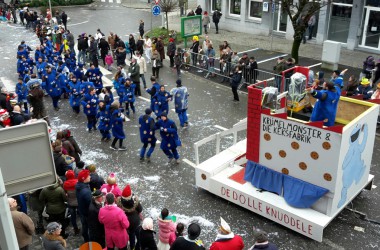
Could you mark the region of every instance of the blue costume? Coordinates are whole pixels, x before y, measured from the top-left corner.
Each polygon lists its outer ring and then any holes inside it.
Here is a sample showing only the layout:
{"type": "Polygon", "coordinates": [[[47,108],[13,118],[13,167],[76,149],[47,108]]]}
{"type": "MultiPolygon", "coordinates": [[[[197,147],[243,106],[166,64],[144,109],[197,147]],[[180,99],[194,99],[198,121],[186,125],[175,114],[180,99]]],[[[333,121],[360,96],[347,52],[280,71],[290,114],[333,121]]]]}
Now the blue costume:
{"type": "Polygon", "coordinates": [[[155,136],[155,132],[154,127],[155,129],[155,124],[154,120],[150,115],[151,111],[150,109],[147,115],[147,109],[145,113],[145,115],[140,116],[139,121],[140,138],[142,143],[143,143],[143,146],[140,151],[140,160],[144,160],[146,150],[149,143],[151,145],[146,155],[148,159],[148,161],[155,148],[156,142],[157,140],[155,136]]]}
{"type": "Polygon", "coordinates": [[[45,54],[42,52],[44,51],[39,50],[35,50],[35,60],[37,63],[38,59],[39,58],[41,57],[44,62],[46,57],[45,54]]]}
{"type": "Polygon", "coordinates": [[[153,111],[154,109],[154,100],[153,98],[158,91],[159,93],[160,88],[160,84],[156,82],[154,82],[151,88],[146,90],[151,96],[151,103],[150,107],[153,111]]]}
{"type": "Polygon", "coordinates": [[[88,77],[88,81],[92,82],[94,84],[95,88],[97,91],[97,93],[101,93],[100,92],[103,87],[102,78],[103,74],[101,72],[99,68],[91,68],[89,69],[88,69],[85,75],[88,77]]]}
{"type": "Polygon", "coordinates": [[[136,85],[133,83],[129,85],[127,84],[125,84],[125,95],[126,109],[126,113],[129,117],[130,112],[129,111],[129,106],[130,106],[134,114],[135,112],[135,108],[134,104],[135,100],[135,91],[136,85]]]}
{"type": "MultiPolygon", "coordinates": [[[[63,94],[64,93],[69,93],[69,89],[67,75],[64,73],[60,73],[58,76],[57,80],[59,85],[61,89],[61,93],[63,94]]],[[[59,68],[59,70],[58,73],[60,70],[59,68]]]]}
{"type": "Polygon", "coordinates": [[[371,99],[371,97],[374,91],[370,85],[371,84],[365,84],[367,85],[360,84],[354,92],[354,95],[359,95],[359,94],[363,95],[363,100],[367,100],[371,99]]]}
{"type": "Polygon", "coordinates": [[[323,121],[325,126],[332,126],[336,123],[335,122],[336,115],[338,102],[340,97],[338,91],[322,90],[318,91],[314,90],[311,93],[313,97],[318,99],[316,102],[312,112],[310,120],[314,122],[315,121],[323,121]]]}
{"type": "Polygon", "coordinates": [[[80,111],[80,105],[82,96],[80,92],[81,90],[81,82],[77,81],[70,81],[69,84],[69,97],[70,105],[74,111],[75,112],[78,114],[80,111]]]}
{"type": "Polygon", "coordinates": [[[47,74],[46,73],[46,70],[45,69],[47,65],[47,63],[43,61],[42,62],[38,62],[37,60],[36,65],[38,77],[39,78],[41,79],[43,75],[47,74]]]}
{"type": "Polygon", "coordinates": [[[124,138],[125,140],[125,134],[123,128],[123,124],[124,120],[122,117],[122,113],[120,109],[117,109],[112,112],[111,120],[112,128],[112,134],[115,138],[123,140],[124,138]]]}
{"type": "Polygon", "coordinates": [[[18,82],[16,85],[15,91],[17,95],[19,105],[24,104],[24,108],[25,112],[28,112],[27,100],[28,92],[28,88],[26,83],[24,82],[18,82]]]}
{"type": "Polygon", "coordinates": [[[165,91],[158,91],[153,98],[154,100],[154,108],[153,110],[157,117],[160,117],[163,112],[167,113],[168,115],[169,111],[169,103],[171,96],[169,92],[165,91]]]}
{"type": "MultiPolygon", "coordinates": [[[[163,151],[168,157],[170,162],[173,158],[177,160],[178,158],[179,160],[179,155],[177,150],[177,146],[181,146],[181,142],[177,133],[177,128],[174,121],[171,120],[167,118],[165,121],[161,119],[155,123],[155,129],[161,130],[160,131],[160,135],[162,139],[161,145],[160,147],[163,151]]],[[[162,116],[166,116],[166,114],[162,114],[162,116]]]]}
{"type": "Polygon", "coordinates": [[[79,63],[77,68],[74,70],[74,74],[78,80],[82,80],[84,76],[83,64],[79,63]]]}
{"type": "Polygon", "coordinates": [[[110,131],[112,126],[111,125],[111,121],[110,106],[108,105],[104,105],[103,107],[99,107],[99,110],[96,116],[96,117],[99,121],[98,129],[102,135],[102,140],[109,140],[111,137],[110,131]]]}
{"type": "Polygon", "coordinates": [[[46,90],[49,95],[52,99],[53,105],[56,110],[59,109],[58,106],[58,102],[61,95],[61,89],[57,80],[57,74],[55,69],[53,68],[52,68],[50,73],[47,73],[45,76],[46,83],[45,81],[46,90]]]}
{"type": "Polygon", "coordinates": [[[84,96],[84,94],[88,94],[89,93],[89,89],[91,88],[95,88],[93,83],[91,82],[87,82],[83,81],[81,85],[81,92],[84,96]]]}
{"type": "Polygon", "coordinates": [[[188,96],[189,96],[187,88],[183,86],[179,85],[171,90],[171,95],[173,96],[174,100],[175,107],[175,111],[178,115],[180,123],[180,126],[183,127],[187,125],[188,123],[187,111],[188,107],[188,96]]]}
{"type": "Polygon", "coordinates": [[[87,117],[88,122],[87,123],[87,127],[90,132],[92,129],[96,130],[96,116],[97,112],[98,98],[96,94],[91,95],[90,93],[86,94],[85,94],[82,100],[83,111],[84,113],[87,117]],[[86,106],[89,105],[89,107],[86,106]]]}

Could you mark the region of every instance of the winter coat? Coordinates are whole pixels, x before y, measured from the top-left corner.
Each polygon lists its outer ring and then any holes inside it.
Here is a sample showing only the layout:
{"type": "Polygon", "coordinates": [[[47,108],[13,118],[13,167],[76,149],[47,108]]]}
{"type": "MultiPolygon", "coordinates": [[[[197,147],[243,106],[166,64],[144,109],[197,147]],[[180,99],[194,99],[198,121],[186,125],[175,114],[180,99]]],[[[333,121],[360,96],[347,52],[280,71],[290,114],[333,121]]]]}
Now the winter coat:
{"type": "Polygon", "coordinates": [[[105,61],[107,65],[112,65],[114,61],[112,55],[108,55],[105,57],[105,61]]]}
{"type": "Polygon", "coordinates": [[[373,90],[370,85],[371,84],[366,85],[362,85],[360,84],[357,88],[354,93],[354,95],[363,95],[363,100],[369,100],[371,97],[374,91],[373,90]]]}
{"type": "Polygon", "coordinates": [[[323,121],[327,118],[327,122],[323,122],[325,126],[332,126],[336,123],[335,122],[336,115],[338,102],[339,102],[340,95],[337,90],[335,92],[327,90],[323,90],[319,91],[315,91],[311,94],[314,98],[318,99],[315,103],[312,114],[310,118],[311,121],[323,121]]]}
{"type": "Polygon", "coordinates": [[[77,164],[80,160],[80,155],[82,154],[82,150],[79,147],[76,141],[73,136],[70,135],[71,132],[68,130],[64,130],[64,135],[67,141],[68,140],[74,148],[75,152],[73,155],[73,156],[75,159],[75,160],[77,164]]]}
{"type": "Polygon", "coordinates": [[[201,240],[191,240],[186,236],[181,236],[179,237],[178,237],[171,247],[170,250],[205,250],[205,248],[201,240]]]}
{"type": "Polygon", "coordinates": [[[88,224],[90,239],[90,241],[94,241],[99,243],[100,244],[101,244],[103,248],[105,245],[105,233],[104,226],[103,224],[99,222],[99,212],[102,206],[102,204],[98,204],[93,198],[89,206],[88,213],[88,224]]]}
{"type": "Polygon", "coordinates": [[[85,115],[96,115],[98,103],[98,98],[96,94],[93,95],[87,94],[83,97],[81,104],[82,102],[83,107],[83,111],[85,115]],[[87,107],[88,104],[91,107],[87,107]]]}
{"type": "Polygon", "coordinates": [[[191,52],[194,53],[199,53],[199,41],[195,41],[197,42],[193,42],[192,46],[190,48],[191,52]]]}
{"type": "Polygon", "coordinates": [[[172,216],[169,216],[164,219],[163,220],[160,216],[158,219],[159,236],[159,240],[163,243],[168,244],[169,242],[169,237],[172,232],[175,232],[176,228],[176,224],[172,222],[171,217],[172,216]]]}
{"type": "Polygon", "coordinates": [[[160,115],[164,112],[169,113],[169,102],[171,97],[172,97],[169,92],[165,91],[164,92],[160,91],[158,92],[157,92],[153,98],[154,100],[154,108],[153,110],[157,117],[162,116],[160,115]]]}
{"type": "Polygon", "coordinates": [[[129,227],[129,223],[128,219],[123,210],[118,207],[114,204],[115,205],[107,205],[100,209],[98,218],[100,223],[104,224],[106,238],[107,246],[108,248],[112,248],[116,246],[118,248],[123,248],[127,246],[129,238],[127,231],[129,227]]]}
{"type": "Polygon", "coordinates": [[[202,24],[203,26],[207,26],[210,22],[210,17],[208,15],[204,15],[206,16],[203,16],[202,20],[202,24]]]}
{"type": "Polygon", "coordinates": [[[130,77],[133,83],[140,82],[140,67],[137,63],[137,62],[135,63],[130,65],[129,69],[130,77]]]}
{"type": "Polygon", "coordinates": [[[118,109],[117,109],[113,111],[111,118],[112,130],[112,134],[115,138],[120,139],[125,139],[125,134],[123,128],[123,124],[124,120],[121,116],[121,111],[118,109]]]}
{"type": "Polygon", "coordinates": [[[12,126],[16,126],[22,124],[28,119],[27,115],[24,115],[18,112],[12,111],[11,114],[11,122],[12,126]]]}
{"type": "Polygon", "coordinates": [[[66,241],[62,238],[64,237],[57,235],[49,234],[48,235],[47,230],[42,237],[42,243],[45,250],[65,250],[66,248],[66,241]]]}
{"type": "Polygon", "coordinates": [[[88,44],[87,39],[83,38],[79,38],[81,39],[78,39],[78,43],[77,47],[78,45],[78,50],[80,51],[84,50],[84,51],[88,49],[88,44]]]}
{"type": "Polygon", "coordinates": [[[32,243],[32,236],[35,232],[35,228],[34,224],[32,220],[29,216],[22,212],[17,211],[17,208],[11,208],[11,214],[16,234],[17,240],[18,243],[20,248],[22,248],[32,243]]]}
{"type": "Polygon", "coordinates": [[[162,141],[160,147],[163,150],[167,150],[174,149],[181,144],[177,132],[177,128],[174,121],[167,118],[166,122],[161,119],[155,123],[155,129],[159,129],[162,141]],[[167,131],[165,132],[164,130],[166,127],[167,131]]]}
{"type": "Polygon", "coordinates": [[[266,250],[278,250],[277,246],[272,243],[268,242],[266,243],[264,243],[256,244],[249,249],[250,250],[257,250],[261,249],[266,250]]]}
{"type": "Polygon", "coordinates": [[[169,236],[169,242],[168,242],[170,246],[174,243],[177,238],[177,236],[176,232],[172,232],[169,236]]]}
{"type": "Polygon", "coordinates": [[[135,250],[157,250],[157,246],[155,240],[155,236],[156,232],[151,230],[145,230],[140,226],[139,226],[136,231],[136,234],[137,242],[135,250]]]}
{"type": "Polygon", "coordinates": [[[80,89],[81,83],[77,81],[76,82],[70,81],[69,84],[69,97],[70,105],[71,107],[75,107],[80,106],[80,104],[82,96],[80,92],[81,88],[80,89]]]}
{"type": "Polygon", "coordinates": [[[237,71],[239,72],[234,72],[231,78],[231,82],[230,83],[231,87],[238,87],[241,82],[242,78],[242,71],[237,71]]]}
{"type": "Polygon", "coordinates": [[[214,23],[219,23],[220,19],[222,15],[222,13],[221,13],[217,10],[215,11],[214,12],[212,18],[214,23]]]}
{"type": "Polygon", "coordinates": [[[228,235],[224,237],[218,239],[214,242],[212,244],[210,248],[210,250],[240,250],[244,249],[244,245],[242,237],[238,235],[235,235],[231,234],[231,237],[228,235]]]}
{"type": "Polygon", "coordinates": [[[99,120],[98,129],[101,130],[109,131],[111,128],[111,118],[110,109],[109,105],[105,105],[101,110],[99,107],[99,110],[96,116],[97,119],[99,120]]]}
{"type": "Polygon", "coordinates": [[[67,198],[65,193],[63,189],[59,184],[60,183],[57,183],[52,186],[46,187],[41,191],[39,198],[40,201],[45,204],[47,214],[57,215],[65,212],[66,208],[65,202],[67,201],[67,198]]]}
{"type": "Polygon", "coordinates": [[[141,115],[139,119],[139,123],[140,139],[142,143],[155,143],[157,140],[155,136],[155,131],[154,126],[155,128],[155,122],[153,118],[147,115],[141,115]]]}
{"type": "Polygon", "coordinates": [[[69,206],[76,207],[78,206],[78,204],[75,187],[78,181],[79,180],[74,177],[76,176],[67,176],[66,174],[66,178],[67,178],[63,185],[63,189],[66,191],[68,204],[69,206]]]}
{"type": "Polygon", "coordinates": [[[80,181],[78,181],[75,187],[78,204],[78,211],[81,216],[88,217],[88,211],[90,203],[91,203],[92,197],[91,191],[88,183],[78,182],[80,181]]]}
{"type": "Polygon", "coordinates": [[[109,43],[104,39],[100,39],[100,42],[98,43],[98,47],[100,50],[102,58],[103,57],[105,57],[110,49],[109,43]]]}
{"type": "Polygon", "coordinates": [[[167,55],[170,56],[174,56],[175,54],[176,48],[176,44],[173,42],[169,42],[169,43],[167,47],[167,55]]]}
{"type": "Polygon", "coordinates": [[[143,208],[140,202],[137,197],[133,195],[130,199],[127,199],[122,197],[119,201],[119,207],[123,210],[127,217],[130,224],[129,228],[128,229],[128,233],[133,232],[131,233],[135,232],[138,227],[141,223],[141,219],[140,215],[143,209],[143,208]]]}
{"type": "Polygon", "coordinates": [[[104,179],[95,172],[96,173],[90,173],[91,178],[90,181],[89,186],[90,184],[90,189],[92,190],[96,189],[100,189],[103,184],[105,184],[105,183],[104,179]]]}
{"type": "Polygon", "coordinates": [[[140,74],[140,75],[146,73],[147,71],[147,66],[145,58],[141,56],[141,57],[137,59],[137,62],[139,66],[140,74]]]}
{"type": "Polygon", "coordinates": [[[60,176],[65,176],[65,174],[68,169],[68,165],[65,160],[61,152],[55,152],[54,150],[53,154],[53,158],[56,170],[57,175],[60,176]]]}
{"type": "Polygon", "coordinates": [[[101,186],[100,190],[105,193],[113,193],[115,197],[116,198],[121,197],[122,193],[120,189],[117,184],[108,184],[106,183],[101,186]]]}
{"type": "Polygon", "coordinates": [[[115,53],[116,57],[117,64],[118,66],[121,65],[125,65],[125,61],[126,59],[127,53],[125,48],[121,48],[123,49],[117,49],[115,53]]]}
{"type": "Polygon", "coordinates": [[[164,46],[162,41],[157,41],[156,45],[156,49],[157,51],[160,55],[160,59],[163,60],[165,59],[165,55],[164,46]]]}
{"type": "Polygon", "coordinates": [[[17,83],[16,86],[15,90],[18,98],[18,102],[20,102],[20,103],[24,101],[24,100],[26,101],[28,93],[28,89],[26,83],[17,83]]]}
{"type": "Polygon", "coordinates": [[[136,43],[134,37],[130,38],[129,39],[129,48],[134,51],[135,49],[136,51],[136,43]]]}
{"type": "Polygon", "coordinates": [[[174,98],[175,109],[176,113],[179,113],[183,111],[184,110],[188,109],[188,96],[189,96],[187,88],[184,86],[180,86],[182,87],[177,87],[172,89],[170,92],[170,93],[174,98]]]}

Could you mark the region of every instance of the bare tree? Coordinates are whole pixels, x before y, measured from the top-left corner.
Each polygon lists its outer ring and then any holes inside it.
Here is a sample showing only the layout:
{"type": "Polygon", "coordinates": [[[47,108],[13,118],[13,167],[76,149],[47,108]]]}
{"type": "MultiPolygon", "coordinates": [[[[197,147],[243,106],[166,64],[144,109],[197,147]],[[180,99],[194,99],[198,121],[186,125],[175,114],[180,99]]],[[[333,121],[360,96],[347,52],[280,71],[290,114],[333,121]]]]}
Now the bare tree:
{"type": "Polygon", "coordinates": [[[161,0],[159,5],[160,5],[162,12],[166,13],[165,14],[166,22],[166,27],[167,31],[169,31],[168,18],[168,13],[171,12],[175,11],[178,6],[178,1],[176,0],[161,0]]]}
{"type": "Polygon", "coordinates": [[[298,64],[299,56],[299,49],[305,33],[308,27],[308,21],[312,16],[316,14],[316,12],[324,6],[331,3],[333,0],[282,0],[282,1],[277,0],[276,2],[278,5],[281,1],[282,10],[282,11],[286,12],[290,19],[294,30],[293,39],[294,37],[291,54],[298,64]]]}

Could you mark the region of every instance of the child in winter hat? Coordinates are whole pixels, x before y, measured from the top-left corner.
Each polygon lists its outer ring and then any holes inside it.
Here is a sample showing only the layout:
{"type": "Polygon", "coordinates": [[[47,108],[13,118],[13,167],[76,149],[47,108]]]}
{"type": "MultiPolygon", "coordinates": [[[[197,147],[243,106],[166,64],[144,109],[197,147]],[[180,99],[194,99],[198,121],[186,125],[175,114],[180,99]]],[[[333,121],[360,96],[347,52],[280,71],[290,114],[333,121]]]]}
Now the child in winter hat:
{"type": "Polygon", "coordinates": [[[122,193],[116,182],[116,174],[111,172],[107,178],[107,183],[102,185],[100,189],[103,193],[107,194],[108,193],[113,193],[115,197],[116,198],[117,198],[121,197],[122,193]]]}

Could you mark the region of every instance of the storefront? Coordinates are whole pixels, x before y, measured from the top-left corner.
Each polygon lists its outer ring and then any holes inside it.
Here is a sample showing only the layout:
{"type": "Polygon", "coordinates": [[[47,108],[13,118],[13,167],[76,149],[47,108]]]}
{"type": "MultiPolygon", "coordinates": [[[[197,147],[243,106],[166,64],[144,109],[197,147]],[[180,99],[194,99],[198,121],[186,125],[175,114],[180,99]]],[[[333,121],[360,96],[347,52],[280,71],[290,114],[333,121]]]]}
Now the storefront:
{"type": "MultiPolygon", "coordinates": [[[[343,46],[351,50],[358,49],[365,49],[380,53],[380,0],[332,0],[331,4],[325,5],[315,14],[316,22],[313,32],[312,37],[317,44],[321,44],[326,40],[341,42],[343,46]]],[[[288,40],[293,38],[293,29],[289,18],[286,12],[282,10],[281,1],[276,1],[276,5],[272,5],[270,0],[197,0],[204,10],[211,12],[219,10],[223,15],[219,25],[222,29],[254,34],[261,35],[268,35],[272,32],[278,35],[284,35],[288,40]]]]}

